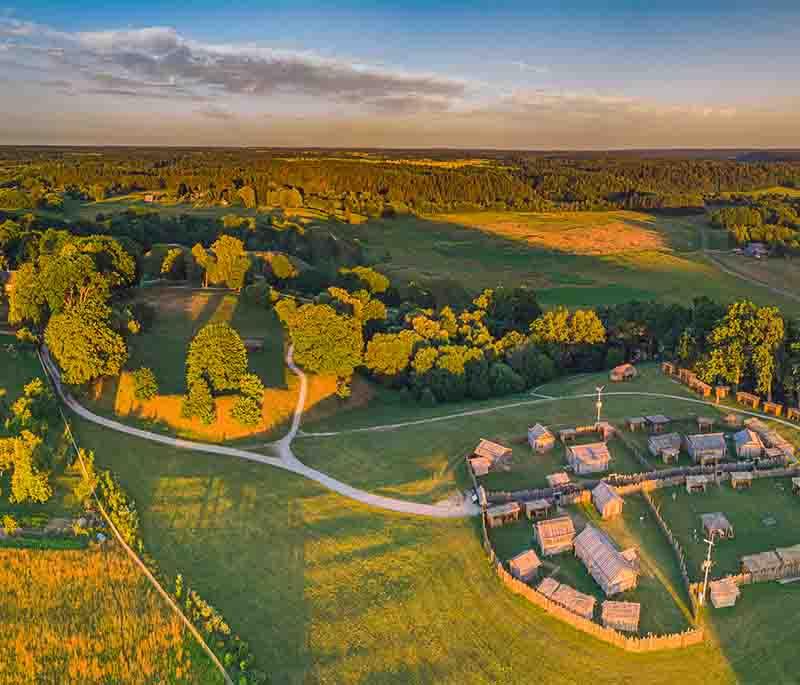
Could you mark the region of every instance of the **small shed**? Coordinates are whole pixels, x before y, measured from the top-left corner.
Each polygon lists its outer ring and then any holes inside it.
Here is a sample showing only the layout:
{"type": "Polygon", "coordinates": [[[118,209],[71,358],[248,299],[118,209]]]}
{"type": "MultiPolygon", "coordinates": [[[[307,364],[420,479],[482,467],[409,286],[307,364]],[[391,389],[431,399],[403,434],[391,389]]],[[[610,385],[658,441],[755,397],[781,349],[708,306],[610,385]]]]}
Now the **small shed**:
{"type": "Polygon", "coordinates": [[[539,520],[547,517],[552,507],[552,503],[546,499],[536,499],[523,502],[522,506],[525,514],[528,519],[539,520]]]}
{"type": "Polygon", "coordinates": [[[648,440],[648,449],[653,456],[658,457],[664,457],[664,450],[679,452],[682,442],[680,434],[674,432],[666,434],[656,434],[651,436],[648,440]]]}
{"type": "Polygon", "coordinates": [[[786,415],[789,420],[793,421],[800,422],[800,408],[792,407],[788,407],[786,415]]]}
{"type": "Polygon", "coordinates": [[[521,512],[521,509],[518,503],[515,501],[493,506],[487,509],[486,514],[487,522],[490,528],[499,527],[508,523],[518,520],[521,512]]]}
{"type": "Polygon", "coordinates": [[[771,414],[777,417],[781,416],[783,412],[783,405],[774,402],[764,401],[763,406],[763,410],[765,414],[771,414]]]}
{"type": "Polygon", "coordinates": [[[609,377],[612,382],[619,382],[631,380],[637,377],[638,372],[635,366],[629,363],[624,363],[612,369],[609,374],[609,377]]]}
{"type": "Polygon", "coordinates": [[[713,389],[712,386],[698,379],[695,379],[691,387],[703,397],[710,397],[713,389]]]}
{"type": "Polygon", "coordinates": [[[529,549],[516,556],[509,561],[509,569],[512,576],[524,582],[528,582],[535,577],[542,563],[534,550],[529,549]]]}
{"type": "Polygon", "coordinates": [[[671,422],[671,419],[662,414],[646,416],[645,417],[649,430],[654,433],[664,433],[671,422]]]}
{"type": "Polygon", "coordinates": [[[491,441],[482,438],[473,452],[473,456],[490,459],[492,464],[509,460],[513,451],[512,449],[491,441]]]}
{"type": "Polygon", "coordinates": [[[711,433],[709,434],[699,434],[686,436],[686,448],[688,453],[697,464],[704,465],[721,461],[727,456],[727,444],[723,433],[711,433]]]}
{"type": "Polygon", "coordinates": [[[537,541],[544,556],[550,556],[574,549],[575,529],[572,519],[566,515],[555,518],[537,522],[534,527],[535,535],[537,541]]]}
{"type": "Polygon", "coordinates": [[[740,591],[738,586],[734,580],[730,578],[720,579],[709,583],[709,593],[712,604],[715,608],[726,608],[734,606],[740,595],[740,591]]]}
{"type": "Polygon", "coordinates": [[[729,539],[734,537],[734,531],[733,527],[724,514],[720,512],[701,514],[701,521],[705,534],[711,536],[716,536],[722,539],[729,539]]]}
{"type": "Polygon", "coordinates": [[[588,444],[569,446],[567,449],[567,461],[572,466],[575,473],[579,475],[603,472],[608,470],[611,457],[607,444],[602,442],[588,444]]]}
{"type": "Polygon", "coordinates": [[[575,428],[567,428],[559,431],[559,437],[561,441],[565,443],[571,440],[576,440],[578,433],[575,428]]]}
{"type": "Polygon", "coordinates": [[[730,427],[738,427],[742,425],[742,417],[738,414],[731,412],[723,417],[723,422],[730,427]]]}
{"type": "Polygon", "coordinates": [[[750,574],[754,581],[759,581],[772,580],[781,577],[783,564],[778,554],[774,551],[770,551],[757,554],[743,556],[741,559],[742,572],[750,574]]]}
{"type": "Polygon", "coordinates": [[[697,419],[698,429],[700,433],[712,431],[715,423],[714,419],[710,417],[698,416],[697,419]]]}
{"type": "Polygon", "coordinates": [[[741,404],[743,404],[754,409],[758,409],[761,401],[761,399],[756,395],[742,391],[736,392],[736,400],[741,404]]]}
{"type": "Polygon", "coordinates": [[[692,494],[701,492],[705,493],[709,483],[709,478],[704,475],[686,475],[686,487],[687,493],[692,494]]]}
{"type": "Polygon", "coordinates": [[[555,445],[556,439],[552,432],[544,425],[538,423],[533,426],[528,428],[528,442],[534,452],[543,453],[552,449],[555,445]]]}
{"type": "Polygon", "coordinates": [[[723,386],[719,385],[714,387],[714,392],[717,402],[728,397],[730,393],[730,386],[723,386]]]}
{"type": "Polygon", "coordinates": [[[626,424],[629,431],[634,432],[644,429],[646,425],[646,421],[644,417],[641,416],[637,417],[633,417],[626,419],[626,424]]]}
{"type": "Polygon", "coordinates": [[[467,460],[473,473],[477,477],[481,477],[487,475],[491,469],[492,463],[490,459],[483,457],[478,457],[467,460]]]}
{"type": "Polygon", "coordinates": [[[676,365],[671,362],[662,362],[661,367],[663,373],[667,375],[675,375],[676,371],[676,365]]]}
{"type": "Polygon", "coordinates": [[[581,533],[575,537],[574,546],[576,555],[584,564],[589,572],[608,597],[635,588],[638,582],[638,570],[633,562],[619,551],[615,544],[607,534],[591,525],[587,525],[581,533]]]}
{"type": "Polygon", "coordinates": [[[602,624],[606,627],[621,631],[634,633],[638,631],[641,607],[640,603],[630,602],[623,602],[610,600],[606,600],[602,603],[601,618],[602,624]]]}
{"type": "Polygon", "coordinates": [[[565,584],[561,584],[552,595],[551,599],[573,613],[590,620],[593,618],[594,610],[597,601],[595,597],[580,592],[570,586],[565,584]]]}
{"type": "Polygon", "coordinates": [[[602,480],[592,491],[592,500],[597,510],[603,519],[610,519],[622,513],[624,502],[622,497],[617,493],[615,488],[602,480]]]}
{"type": "Polygon", "coordinates": [[[745,428],[734,435],[734,439],[737,456],[744,459],[751,459],[758,458],[762,455],[764,448],[762,441],[758,434],[749,428],[745,428]]]}
{"type": "Polygon", "coordinates": [[[543,579],[536,589],[541,594],[551,599],[561,584],[552,577],[548,577],[543,579]]]}
{"type": "Polygon", "coordinates": [[[551,474],[546,477],[548,484],[551,488],[557,488],[565,486],[570,484],[570,479],[569,475],[565,472],[556,472],[558,473],[551,474]]]}
{"type": "Polygon", "coordinates": [[[745,489],[752,486],[753,475],[752,472],[746,471],[731,472],[731,486],[734,490],[745,489]]]}

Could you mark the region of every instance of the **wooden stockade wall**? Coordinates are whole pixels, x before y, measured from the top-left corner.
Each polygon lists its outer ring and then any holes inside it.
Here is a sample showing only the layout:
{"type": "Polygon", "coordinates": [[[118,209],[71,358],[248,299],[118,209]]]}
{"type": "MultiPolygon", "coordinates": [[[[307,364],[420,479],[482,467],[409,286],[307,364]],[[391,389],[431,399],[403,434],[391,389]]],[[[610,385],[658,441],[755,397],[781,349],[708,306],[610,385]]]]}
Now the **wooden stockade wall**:
{"type": "Polygon", "coordinates": [[[587,634],[607,643],[630,652],[647,652],[683,648],[699,644],[704,641],[704,631],[699,628],[689,629],[682,633],[659,635],[650,635],[643,637],[628,636],[616,630],[601,625],[571,612],[543,595],[528,585],[516,579],[507,572],[498,560],[489,540],[485,518],[482,514],[482,544],[502,583],[513,593],[523,597],[556,618],[587,634]]]}

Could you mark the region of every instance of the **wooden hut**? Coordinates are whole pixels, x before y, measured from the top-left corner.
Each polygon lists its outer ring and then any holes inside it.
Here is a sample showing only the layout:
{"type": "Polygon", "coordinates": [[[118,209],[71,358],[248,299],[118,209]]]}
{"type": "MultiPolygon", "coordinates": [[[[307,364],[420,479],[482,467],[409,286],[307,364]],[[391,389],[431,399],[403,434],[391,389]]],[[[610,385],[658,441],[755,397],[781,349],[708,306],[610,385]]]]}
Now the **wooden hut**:
{"type": "Polygon", "coordinates": [[[653,434],[648,440],[648,449],[653,456],[658,457],[663,457],[665,450],[670,452],[670,457],[676,451],[680,450],[682,443],[682,438],[677,432],[665,434],[653,434]]]}
{"type": "Polygon", "coordinates": [[[537,522],[534,527],[535,537],[544,556],[550,556],[571,550],[573,548],[575,536],[575,529],[572,520],[569,516],[565,515],[559,517],[537,522]]]}
{"type": "Polygon", "coordinates": [[[741,568],[743,573],[751,574],[753,582],[773,580],[782,577],[782,561],[775,551],[770,551],[741,557],[741,568]]]}
{"type": "Polygon", "coordinates": [[[671,375],[669,376],[675,375],[676,371],[676,365],[671,362],[662,362],[661,367],[662,372],[666,375],[671,375]]]}
{"type": "Polygon", "coordinates": [[[509,560],[509,569],[512,576],[524,582],[528,582],[535,577],[542,563],[534,550],[529,549],[509,560]]]}
{"type": "Polygon", "coordinates": [[[737,457],[744,459],[753,459],[761,457],[763,453],[764,446],[758,434],[749,428],[745,428],[734,435],[735,448],[737,457]]]}
{"type": "Polygon", "coordinates": [[[693,382],[691,387],[703,397],[710,397],[713,389],[712,386],[698,379],[693,382]]]}
{"type": "Polygon", "coordinates": [[[568,585],[561,583],[551,596],[551,600],[559,604],[571,612],[590,620],[593,618],[594,610],[597,601],[595,597],[580,592],[568,585]]]}
{"type": "Polygon", "coordinates": [[[540,453],[544,453],[552,449],[555,445],[556,439],[552,432],[544,425],[538,423],[533,426],[528,428],[528,442],[534,452],[540,453]]]}
{"type": "Polygon", "coordinates": [[[730,386],[721,386],[717,385],[719,386],[715,386],[714,391],[716,401],[718,402],[728,397],[730,393],[730,386]]]}
{"type": "Polygon", "coordinates": [[[485,439],[481,439],[479,443],[472,453],[474,457],[491,459],[492,464],[507,462],[511,457],[513,450],[509,448],[485,439]]]}
{"type": "Polygon", "coordinates": [[[468,459],[469,466],[476,477],[479,477],[487,475],[491,469],[492,463],[490,459],[482,457],[468,459]]]}
{"type": "Polygon", "coordinates": [[[622,602],[610,600],[606,600],[602,603],[601,610],[601,619],[602,623],[605,627],[614,629],[620,631],[636,633],[639,625],[641,606],[639,603],[631,602],[622,602]]]}
{"type": "Polygon", "coordinates": [[[589,572],[608,597],[627,590],[635,588],[638,582],[638,570],[632,562],[621,553],[608,535],[591,525],[587,525],[581,533],[574,538],[575,555],[583,562],[589,572]]]}
{"type": "Polygon", "coordinates": [[[626,363],[615,367],[610,371],[609,376],[610,381],[615,382],[620,382],[632,380],[636,378],[638,374],[638,372],[634,365],[626,363]]]}
{"type": "Polygon", "coordinates": [[[559,431],[559,439],[564,443],[577,439],[578,431],[574,428],[567,428],[559,431]]]}
{"type": "Polygon", "coordinates": [[[724,514],[720,512],[703,514],[700,516],[703,528],[706,535],[719,537],[721,539],[729,539],[734,537],[734,530],[732,525],[724,514]]]}
{"type": "Polygon", "coordinates": [[[661,414],[645,416],[648,428],[653,433],[662,433],[666,431],[671,421],[671,419],[661,414]]]}
{"type": "Polygon", "coordinates": [[[793,421],[800,422],[800,408],[792,407],[788,407],[786,413],[787,419],[793,421]]]}
{"type": "Polygon", "coordinates": [[[758,409],[761,401],[759,397],[753,394],[742,391],[736,392],[736,399],[739,403],[747,406],[753,409],[758,409]]]}
{"type": "Polygon", "coordinates": [[[782,564],[782,572],[785,577],[800,576],[800,544],[785,548],[777,548],[775,552],[781,560],[782,564]]]}
{"type": "Polygon", "coordinates": [[[740,595],[740,591],[736,582],[730,578],[720,579],[709,583],[709,593],[712,604],[715,608],[726,608],[734,606],[740,595]]]}
{"type": "Polygon", "coordinates": [[[606,421],[600,421],[595,424],[594,427],[595,430],[600,436],[603,441],[606,442],[615,435],[616,431],[615,427],[610,423],[606,421]]]}
{"type": "Polygon", "coordinates": [[[536,589],[540,593],[546,597],[551,598],[557,590],[560,585],[560,583],[552,577],[546,577],[541,582],[536,589]]]}
{"type": "Polygon", "coordinates": [[[708,431],[708,432],[712,431],[715,423],[714,419],[710,417],[699,416],[697,417],[698,431],[701,433],[708,431]]]}
{"type": "Polygon", "coordinates": [[[570,484],[570,478],[568,474],[564,472],[556,472],[558,473],[551,474],[546,477],[548,484],[551,488],[556,488],[563,487],[570,484]]]}
{"type": "Polygon", "coordinates": [[[770,414],[779,417],[783,414],[783,405],[774,402],[764,401],[763,406],[763,410],[765,414],[770,414]]]}
{"type": "Polygon", "coordinates": [[[732,427],[738,427],[742,425],[742,418],[739,414],[732,412],[727,413],[723,419],[723,421],[727,426],[732,427]]]}
{"type": "Polygon", "coordinates": [[[597,510],[603,519],[610,519],[622,513],[624,502],[622,497],[617,493],[615,488],[602,480],[592,491],[592,500],[597,510]]]}
{"type": "Polygon", "coordinates": [[[633,417],[626,419],[626,425],[629,431],[634,432],[645,429],[646,423],[645,418],[640,416],[641,417],[633,417]]]}
{"type": "Polygon", "coordinates": [[[710,463],[716,463],[724,459],[727,454],[727,444],[723,433],[712,433],[710,434],[699,434],[686,436],[685,440],[686,450],[695,463],[705,466],[710,463]]]}
{"type": "Polygon", "coordinates": [[[800,477],[793,477],[791,483],[792,481],[792,490],[793,494],[797,495],[800,494],[800,477]]]}
{"type": "Polygon", "coordinates": [[[528,519],[537,520],[542,519],[547,517],[553,505],[549,500],[545,499],[526,500],[522,505],[524,513],[528,519]]]}
{"type": "Polygon", "coordinates": [[[686,475],[686,487],[687,493],[692,494],[703,492],[705,493],[709,483],[709,478],[704,475],[686,475]]]}
{"type": "Polygon", "coordinates": [[[752,472],[747,471],[731,472],[731,487],[735,490],[745,489],[752,486],[753,475],[752,472]]]}
{"type": "Polygon", "coordinates": [[[579,475],[604,472],[608,470],[611,457],[607,444],[601,442],[582,445],[575,445],[567,447],[567,461],[572,467],[575,473],[579,475]]]}
{"type": "Polygon", "coordinates": [[[521,512],[521,506],[515,501],[489,507],[486,512],[486,520],[490,528],[498,527],[518,520],[521,512]]]}

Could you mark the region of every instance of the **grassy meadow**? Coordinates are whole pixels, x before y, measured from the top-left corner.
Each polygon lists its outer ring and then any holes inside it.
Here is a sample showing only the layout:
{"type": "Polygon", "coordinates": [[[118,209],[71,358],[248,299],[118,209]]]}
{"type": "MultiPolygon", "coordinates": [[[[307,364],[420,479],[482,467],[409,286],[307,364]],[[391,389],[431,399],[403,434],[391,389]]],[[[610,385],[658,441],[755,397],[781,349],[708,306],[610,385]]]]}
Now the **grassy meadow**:
{"type": "Polygon", "coordinates": [[[172,684],[221,683],[223,679],[177,618],[168,608],[129,559],[110,542],[104,548],[85,551],[44,551],[0,549],[0,674],[0,683],[7,685],[26,683],[79,683],[84,684],[127,683],[156,683],[172,684]]]}

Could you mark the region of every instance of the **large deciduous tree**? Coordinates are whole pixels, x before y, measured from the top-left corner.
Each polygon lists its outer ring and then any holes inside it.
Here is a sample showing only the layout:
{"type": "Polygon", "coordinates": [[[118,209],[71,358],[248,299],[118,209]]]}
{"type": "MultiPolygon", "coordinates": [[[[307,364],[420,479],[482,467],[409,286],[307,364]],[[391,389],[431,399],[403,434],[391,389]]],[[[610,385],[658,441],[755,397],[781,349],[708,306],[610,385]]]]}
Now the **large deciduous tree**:
{"type": "Polygon", "coordinates": [[[207,381],[213,390],[219,392],[238,388],[242,377],[246,373],[248,362],[246,349],[240,335],[227,323],[212,323],[204,326],[190,343],[186,362],[187,386],[190,390],[194,384],[201,380],[207,381]]]}
{"type": "Polygon", "coordinates": [[[251,263],[250,258],[244,248],[243,242],[237,238],[224,234],[211,245],[210,252],[205,250],[199,243],[192,248],[192,254],[197,262],[204,270],[204,286],[211,284],[224,284],[228,287],[238,291],[243,287],[246,275],[251,263]]]}

